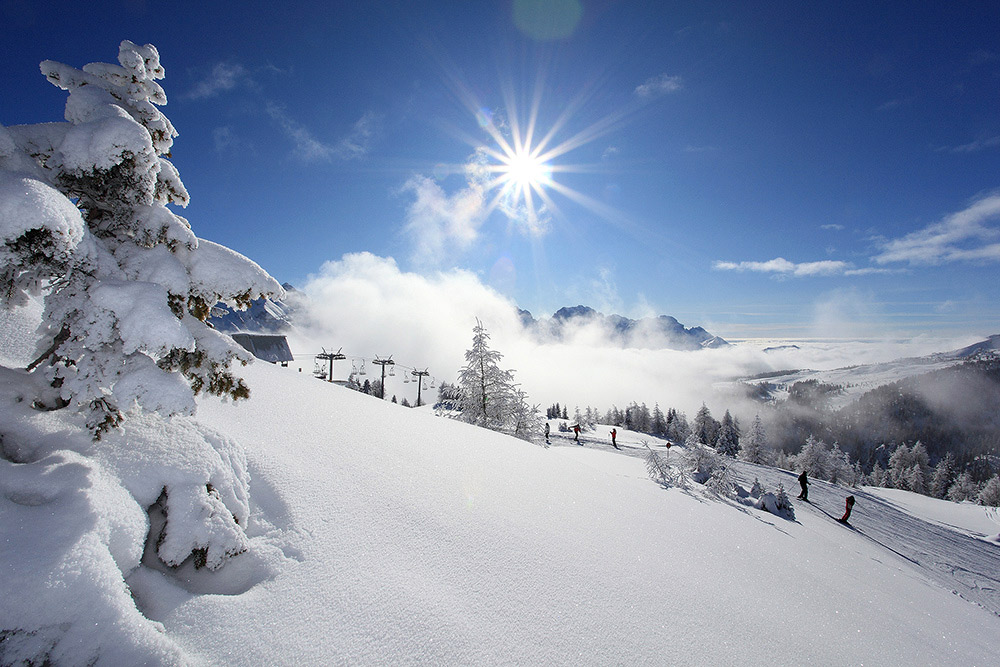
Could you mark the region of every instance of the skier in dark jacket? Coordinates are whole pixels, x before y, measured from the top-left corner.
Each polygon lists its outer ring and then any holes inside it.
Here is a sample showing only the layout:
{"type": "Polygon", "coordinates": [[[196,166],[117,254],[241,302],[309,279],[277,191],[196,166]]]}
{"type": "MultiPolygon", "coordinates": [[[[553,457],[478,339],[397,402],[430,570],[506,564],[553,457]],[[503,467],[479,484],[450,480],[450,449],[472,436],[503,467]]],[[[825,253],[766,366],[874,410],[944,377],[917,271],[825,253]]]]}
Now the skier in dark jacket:
{"type": "Polygon", "coordinates": [[[808,501],[808,487],[807,474],[804,469],[798,478],[801,488],[801,492],[797,498],[803,500],[808,501]]]}
{"type": "Polygon", "coordinates": [[[544,434],[546,443],[549,443],[550,439],[550,424],[546,421],[544,428],[544,434]]]}

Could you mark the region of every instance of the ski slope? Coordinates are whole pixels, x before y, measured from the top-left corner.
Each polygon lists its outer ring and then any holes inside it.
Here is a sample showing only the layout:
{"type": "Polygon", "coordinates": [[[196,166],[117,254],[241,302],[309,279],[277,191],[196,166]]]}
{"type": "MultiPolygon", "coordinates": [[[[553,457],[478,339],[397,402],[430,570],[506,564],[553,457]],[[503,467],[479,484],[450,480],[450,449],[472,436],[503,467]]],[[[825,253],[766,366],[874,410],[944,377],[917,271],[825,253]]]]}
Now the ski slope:
{"type": "MultiPolygon", "coordinates": [[[[270,528],[253,538],[279,549],[273,576],[238,595],[176,594],[177,580],[145,569],[130,581],[141,607],[194,656],[228,664],[294,663],[563,664],[763,664],[767,663],[992,664],[1000,618],[977,600],[954,595],[932,568],[911,561],[864,535],[887,542],[925,528],[904,513],[888,514],[881,532],[865,495],[859,501],[856,533],[796,503],[799,519],[792,523],[757,511],[712,500],[695,491],[664,490],[648,479],[642,459],[587,446],[541,447],[380,401],[258,363],[248,371],[255,397],[238,407],[205,400],[198,419],[237,438],[248,450],[257,523],[270,528]]],[[[944,552],[955,548],[951,534],[935,532],[906,538],[944,552]]],[[[996,570],[996,561],[981,553],[969,561],[996,570]]],[[[843,502],[835,488],[828,490],[829,502],[843,502]]],[[[817,506],[827,496],[816,484],[817,506]]]]}
{"type": "MultiPolygon", "coordinates": [[[[217,572],[162,566],[151,552],[130,556],[150,528],[140,506],[103,463],[102,447],[77,433],[79,419],[70,412],[33,413],[20,399],[28,389],[20,371],[0,372],[0,416],[0,431],[23,438],[35,432],[45,459],[0,458],[0,630],[22,627],[17,650],[52,650],[60,663],[94,664],[320,665],[451,664],[679,664],[683,665],[846,664],[995,664],[1000,633],[996,580],[999,546],[868,491],[858,491],[852,529],[836,523],[847,490],[817,482],[811,488],[812,505],[795,502],[795,522],[704,494],[699,487],[663,489],[648,478],[643,460],[645,435],[619,432],[620,453],[611,448],[606,426],[584,434],[582,447],[556,431],[550,447],[529,443],[329,385],[292,370],[257,363],[244,370],[253,397],[237,405],[203,397],[195,420],[181,420],[182,431],[158,429],[156,420],[135,419],[107,443],[135,443],[133,465],[159,465],[142,459],[143,448],[198,428],[222,433],[245,448],[249,487],[248,549],[217,572]],[[39,492],[25,495],[23,482],[37,477],[39,492]]],[[[737,464],[738,475],[748,487],[756,475],[770,490],[780,481],[794,495],[794,477],[780,470],[737,464]]],[[[30,350],[20,343],[0,353],[20,365],[30,350]]]]}

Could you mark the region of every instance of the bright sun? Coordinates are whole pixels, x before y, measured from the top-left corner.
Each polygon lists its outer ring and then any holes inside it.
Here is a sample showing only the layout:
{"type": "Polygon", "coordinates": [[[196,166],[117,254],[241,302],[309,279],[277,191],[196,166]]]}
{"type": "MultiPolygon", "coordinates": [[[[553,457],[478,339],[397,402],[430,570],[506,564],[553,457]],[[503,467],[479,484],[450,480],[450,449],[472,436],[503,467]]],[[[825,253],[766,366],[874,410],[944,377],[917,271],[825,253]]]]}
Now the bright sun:
{"type": "Polygon", "coordinates": [[[529,189],[539,190],[551,182],[552,169],[546,162],[540,159],[524,146],[519,148],[503,156],[501,160],[502,164],[500,168],[501,176],[507,187],[513,187],[522,192],[529,189]]]}

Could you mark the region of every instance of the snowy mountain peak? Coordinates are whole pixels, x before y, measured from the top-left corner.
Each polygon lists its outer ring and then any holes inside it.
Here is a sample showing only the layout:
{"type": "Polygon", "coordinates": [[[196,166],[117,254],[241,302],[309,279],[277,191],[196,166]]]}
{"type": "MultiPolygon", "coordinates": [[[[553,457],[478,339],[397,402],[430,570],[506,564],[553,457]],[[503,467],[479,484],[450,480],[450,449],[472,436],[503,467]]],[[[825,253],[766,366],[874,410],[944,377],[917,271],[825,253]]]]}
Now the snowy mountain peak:
{"type": "Polygon", "coordinates": [[[577,331],[594,327],[602,330],[608,340],[617,346],[647,349],[665,349],[692,350],[729,346],[728,342],[698,326],[687,328],[674,317],[665,315],[649,318],[633,319],[614,314],[606,315],[588,306],[579,305],[560,308],[549,318],[535,319],[529,311],[519,310],[519,315],[525,328],[543,340],[564,340],[577,331]]]}

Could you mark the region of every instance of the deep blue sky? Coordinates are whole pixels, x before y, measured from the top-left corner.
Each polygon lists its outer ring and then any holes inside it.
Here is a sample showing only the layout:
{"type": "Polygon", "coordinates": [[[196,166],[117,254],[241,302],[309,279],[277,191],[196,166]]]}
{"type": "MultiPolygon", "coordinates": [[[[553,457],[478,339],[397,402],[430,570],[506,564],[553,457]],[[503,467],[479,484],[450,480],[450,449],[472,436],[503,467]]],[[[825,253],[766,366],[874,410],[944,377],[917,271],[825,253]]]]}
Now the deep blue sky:
{"type": "Polygon", "coordinates": [[[464,268],[538,315],[578,302],[632,316],[663,312],[723,335],[870,335],[1000,331],[1000,2],[575,2],[447,2],[0,2],[0,124],[61,120],[65,94],[45,82],[37,67],[46,57],[80,67],[90,61],[114,62],[121,39],[156,45],[166,70],[167,114],[179,131],[172,157],[193,199],[184,213],[198,234],[247,254],[280,280],[302,284],[326,262],[360,250],[395,259],[403,270],[423,273],[464,268]],[[559,123],[549,147],[580,137],[550,162],[554,184],[542,186],[557,209],[540,211],[533,226],[512,210],[487,210],[496,193],[469,180],[462,169],[479,145],[497,150],[496,140],[476,119],[477,108],[490,113],[499,137],[536,117],[535,142],[559,123]]]}

